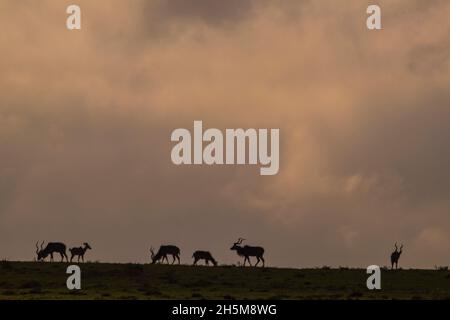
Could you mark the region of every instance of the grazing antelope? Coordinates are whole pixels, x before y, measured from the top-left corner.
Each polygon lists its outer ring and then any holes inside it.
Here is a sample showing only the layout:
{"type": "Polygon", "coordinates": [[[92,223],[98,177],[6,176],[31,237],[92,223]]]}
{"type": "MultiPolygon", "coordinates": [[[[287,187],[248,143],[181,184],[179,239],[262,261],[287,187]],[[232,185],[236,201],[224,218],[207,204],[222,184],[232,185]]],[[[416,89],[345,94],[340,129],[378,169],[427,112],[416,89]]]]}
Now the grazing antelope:
{"type": "Polygon", "coordinates": [[[71,256],[70,263],[73,260],[74,256],[78,256],[78,263],[80,260],[80,256],[82,260],[84,263],[84,256],[87,250],[89,249],[93,250],[92,249],[88,243],[83,243],[84,247],[76,247],[69,249],[71,256]]]}
{"type": "Polygon", "coordinates": [[[152,264],[156,263],[156,262],[160,261],[163,263],[165,259],[168,264],[168,260],[167,255],[172,255],[173,259],[172,264],[174,264],[175,260],[178,260],[178,264],[180,264],[180,259],[179,254],[180,256],[180,250],[177,246],[171,245],[161,245],[157,253],[155,254],[152,247],[150,250],[151,254],[152,264]]]}
{"type": "Polygon", "coordinates": [[[399,250],[398,251],[397,243],[395,243],[395,250],[391,255],[391,261],[392,269],[394,268],[394,264],[396,265],[396,269],[398,269],[398,261],[402,252],[403,244],[401,245],[399,250]]]}
{"type": "Polygon", "coordinates": [[[230,249],[231,250],[235,250],[239,256],[244,257],[244,267],[247,260],[251,267],[251,263],[249,257],[256,257],[257,259],[255,266],[257,266],[262,259],[263,266],[264,268],[265,262],[265,261],[263,257],[264,252],[264,248],[256,246],[250,246],[246,245],[242,247],[242,246],[239,245],[246,239],[240,238],[239,238],[237,242],[236,241],[230,249]]]}
{"type": "Polygon", "coordinates": [[[38,242],[36,243],[36,247],[37,261],[45,260],[45,259],[49,254],[50,256],[50,261],[53,261],[53,254],[58,252],[61,256],[61,262],[63,261],[65,256],[67,262],[68,262],[68,258],[66,254],[66,245],[62,243],[58,242],[49,242],[45,248],[43,248],[44,241],[40,244],[40,249],[38,246],[38,242]]]}
{"type": "Polygon", "coordinates": [[[200,260],[205,260],[205,264],[209,266],[209,262],[212,262],[214,266],[217,266],[217,262],[212,256],[210,252],[206,251],[195,251],[193,254],[194,261],[193,265],[196,265],[199,259],[200,260]]]}

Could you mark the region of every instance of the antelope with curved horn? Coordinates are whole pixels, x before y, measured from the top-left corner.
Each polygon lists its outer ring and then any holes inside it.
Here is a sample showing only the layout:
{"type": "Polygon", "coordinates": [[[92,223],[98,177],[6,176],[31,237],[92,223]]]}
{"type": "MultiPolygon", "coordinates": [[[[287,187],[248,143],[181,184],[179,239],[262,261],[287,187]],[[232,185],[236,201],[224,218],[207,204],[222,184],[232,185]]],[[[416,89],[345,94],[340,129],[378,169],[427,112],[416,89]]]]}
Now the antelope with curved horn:
{"type": "Polygon", "coordinates": [[[395,249],[393,253],[391,255],[391,268],[394,269],[394,263],[396,267],[397,270],[398,268],[398,263],[400,256],[402,253],[403,243],[398,250],[397,243],[395,243],[395,249]]]}
{"type": "Polygon", "coordinates": [[[49,254],[50,256],[50,261],[53,261],[53,254],[58,252],[61,256],[61,262],[63,262],[65,257],[67,262],[68,262],[68,258],[66,252],[66,245],[62,243],[58,242],[50,242],[45,246],[47,247],[43,248],[44,240],[41,244],[40,248],[39,250],[38,243],[37,241],[36,246],[37,261],[45,260],[45,259],[49,254]]]}
{"type": "Polygon", "coordinates": [[[243,263],[244,267],[247,260],[249,264],[251,267],[251,263],[249,257],[256,257],[257,261],[255,265],[256,266],[258,265],[261,260],[264,268],[265,264],[265,261],[263,257],[264,253],[264,248],[257,246],[252,246],[244,245],[246,246],[241,246],[242,242],[246,239],[240,238],[239,238],[237,242],[236,241],[230,249],[231,250],[235,250],[239,256],[244,257],[244,265],[243,263]]]}

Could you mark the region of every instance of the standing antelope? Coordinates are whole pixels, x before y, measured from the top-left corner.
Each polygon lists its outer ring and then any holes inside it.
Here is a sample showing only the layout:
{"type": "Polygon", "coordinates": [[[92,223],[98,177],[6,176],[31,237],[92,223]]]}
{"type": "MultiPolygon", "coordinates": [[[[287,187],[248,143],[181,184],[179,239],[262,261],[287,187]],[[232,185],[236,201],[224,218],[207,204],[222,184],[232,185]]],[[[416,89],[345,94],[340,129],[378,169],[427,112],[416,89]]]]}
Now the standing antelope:
{"type": "Polygon", "coordinates": [[[50,261],[53,261],[53,253],[59,253],[61,256],[61,262],[63,261],[65,257],[68,263],[68,258],[66,254],[66,245],[62,243],[58,242],[49,242],[45,248],[43,248],[44,241],[40,244],[40,249],[38,246],[38,242],[36,243],[36,247],[37,261],[45,260],[45,259],[49,254],[50,256],[50,261]]]}
{"type": "Polygon", "coordinates": [[[398,251],[397,243],[395,243],[395,250],[391,255],[391,263],[392,267],[390,268],[394,269],[394,264],[396,265],[396,269],[398,269],[398,261],[402,252],[403,244],[401,245],[399,250],[398,251]]]}
{"type": "Polygon", "coordinates": [[[237,242],[236,241],[230,249],[231,250],[235,250],[239,256],[244,257],[244,267],[247,260],[251,267],[251,263],[249,257],[255,257],[258,259],[255,265],[256,267],[261,260],[262,260],[263,266],[264,268],[265,262],[265,261],[263,257],[264,252],[264,248],[256,246],[250,246],[246,245],[242,247],[242,246],[239,245],[246,239],[240,238],[239,238],[237,242]]]}
{"type": "Polygon", "coordinates": [[[194,261],[193,265],[196,265],[199,259],[200,260],[205,260],[205,264],[209,266],[209,262],[212,262],[214,266],[217,266],[217,262],[212,256],[210,252],[206,251],[195,251],[193,254],[194,261]]]}
{"type": "Polygon", "coordinates": [[[155,254],[152,247],[150,250],[151,254],[152,264],[153,264],[161,260],[162,264],[163,263],[165,259],[168,264],[168,260],[167,255],[172,255],[173,259],[172,264],[174,264],[175,260],[178,260],[178,264],[180,264],[180,259],[179,254],[180,256],[180,250],[177,246],[171,245],[161,245],[157,253],[155,254]]]}
{"type": "Polygon", "coordinates": [[[86,252],[88,249],[92,249],[88,243],[83,243],[84,247],[76,247],[69,249],[71,256],[70,262],[72,262],[72,258],[73,260],[74,256],[78,256],[78,263],[80,260],[80,256],[82,260],[84,263],[84,256],[86,252]]]}

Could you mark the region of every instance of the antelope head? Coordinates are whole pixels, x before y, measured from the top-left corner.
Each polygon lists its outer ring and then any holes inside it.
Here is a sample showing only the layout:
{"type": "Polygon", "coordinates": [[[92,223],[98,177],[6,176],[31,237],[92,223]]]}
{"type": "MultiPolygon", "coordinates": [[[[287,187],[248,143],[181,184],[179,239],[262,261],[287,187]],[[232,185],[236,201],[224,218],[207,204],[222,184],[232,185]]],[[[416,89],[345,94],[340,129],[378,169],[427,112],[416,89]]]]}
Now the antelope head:
{"type": "Polygon", "coordinates": [[[153,247],[150,248],[151,257],[152,261],[154,259],[155,255],[153,247]]]}
{"type": "Polygon", "coordinates": [[[396,244],[395,242],[394,248],[394,252],[398,252],[397,242],[396,244]]]}
{"type": "Polygon", "coordinates": [[[84,245],[86,250],[89,249],[93,250],[92,249],[91,246],[87,243],[85,241],[84,245]]]}
{"type": "Polygon", "coordinates": [[[236,241],[230,249],[231,250],[238,250],[238,248],[242,248],[240,246],[245,239],[241,238],[239,238],[237,242],[236,241]]]}
{"type": "Polygon", "coordinates": [[[43,247],[44,241],[42,241],[42,242],[39,249],[38,245],[38,241],[36,244],[36,247],[37,261],[39,261],[46,258],[48,254],[45,251],[43,247]]]}

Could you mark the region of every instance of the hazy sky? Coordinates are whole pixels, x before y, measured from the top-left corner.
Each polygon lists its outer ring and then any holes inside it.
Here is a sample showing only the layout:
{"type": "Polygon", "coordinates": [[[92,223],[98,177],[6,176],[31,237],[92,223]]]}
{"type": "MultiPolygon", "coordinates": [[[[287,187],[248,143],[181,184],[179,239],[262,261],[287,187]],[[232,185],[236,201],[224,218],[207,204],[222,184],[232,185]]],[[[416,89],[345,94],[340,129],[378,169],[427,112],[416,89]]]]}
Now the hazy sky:
{"type": "Polygon", "coordinates": [[[5,0],[0,1],[0,233],[0,258],[32,260],[36,240],[63,241],[70,247],[88,241],[94,249],[86,255],[91,260],[129,262],[148,261],[149,245],[176,244],[181,248],[183,262],[190,263],[194,249],[210,250],[220,263],[236,263],[240,258],[228,249],[239,236],[248,239],[246,243],[265,246],[268,266],[349,266],[386,265],[395,241],[406,244],[400,264],[406,267],[430,267],[450,264],[450,1],[396,0],[376,1],[382,7],[383,31],[367,31],[365,7],[373,1],[349,0],[280,1],[258,0],[61,1],[5,0]],[[280,128],[280,170],[277,176],[259,176],[259,166],[174,166],[170,159],[170,133],[177,128],[192,128],[193,120],[202,120],[205,128],[280,128]],[[82,10],[82,31],[68,31],[65,26],[67,4],[79,3],[82,10]]]}

